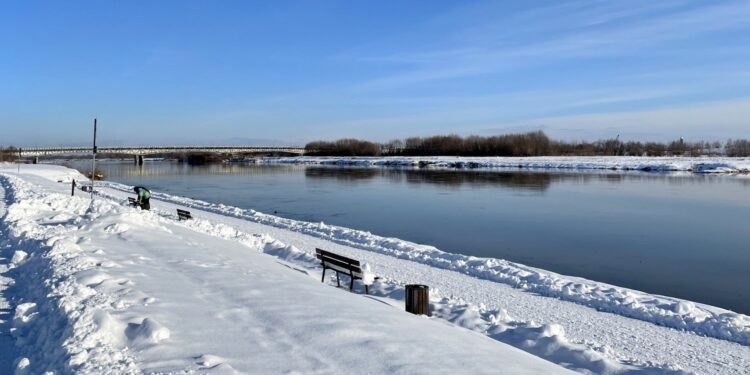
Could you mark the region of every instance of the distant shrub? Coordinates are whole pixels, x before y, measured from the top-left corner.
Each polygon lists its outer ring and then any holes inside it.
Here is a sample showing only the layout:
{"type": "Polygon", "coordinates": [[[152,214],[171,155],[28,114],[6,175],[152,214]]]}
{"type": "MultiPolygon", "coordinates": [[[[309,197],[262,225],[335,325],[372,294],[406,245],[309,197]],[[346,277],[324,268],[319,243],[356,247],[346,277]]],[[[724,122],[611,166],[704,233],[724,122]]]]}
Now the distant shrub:
{"type": "Polygon", "coordinates": [[[178,160],[182,162],[186,162],[191,165],[200,165],[212,163],[219,162],[223,160],[221,154],[206,153],[200,152],[202,153],[186,153],[179,156],[178,160]]]}
{"type": "Polygon", "coordinates": [[[730,140],[726,144],[725,148],[727,156],[740,157],[746,157],[750,156],[750,140],[743,139],[741,140],[730,140]]]}
{"type": "Polygon", "coordinates": [[[17,160],[18,158],[18,149],[14,147],[10,147],[4,148],[0,148],[0,162],[13,162],[17,160]]]}
{"type": "Polygon", "coordinates": [[[330,156],[377,156],[381,155],[381,147],[378,143],[354,139],[341,139],[333,142],[317,141],[308,143],[305,147],[305,152],[307,155],[330,156]]]}
{"type": "Polygon", "coordinates": [[[570,142],[550,139],[542,130],[533,132],[492,136],[474,136],[462,137],[454,134],[425,137],[411,137],[404,140],[393,140],[383,144],[354,139],[341,139],[337,141],[317,141],[308,143],[305,148],[307,155],[318,156],[506,156],[520,157],[525,156],[685,156],[718,155],[724,153],[728,156],[750,156],[750,140],[729,140],[723,148],[719,141],[709,142],[702,141],[690,142],[680,139],[666,143],[630,141],[624,142],[617,137],[590,142],[586,141],[570,142]]]}

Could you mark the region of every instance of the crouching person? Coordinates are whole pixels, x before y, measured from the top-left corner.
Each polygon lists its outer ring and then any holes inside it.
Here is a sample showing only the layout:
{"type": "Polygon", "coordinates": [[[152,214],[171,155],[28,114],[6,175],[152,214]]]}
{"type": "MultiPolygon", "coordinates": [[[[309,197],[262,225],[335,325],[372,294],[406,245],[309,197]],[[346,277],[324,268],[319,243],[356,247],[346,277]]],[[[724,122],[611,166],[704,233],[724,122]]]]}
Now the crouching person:
{"type": "Polygon", "coordinates": [[[150,210],[150,200],[151,192],[146,188],[141,186],[137,186],[132,189],[137,193],[136,206],[138,206],[144,210],[150,210]]]}

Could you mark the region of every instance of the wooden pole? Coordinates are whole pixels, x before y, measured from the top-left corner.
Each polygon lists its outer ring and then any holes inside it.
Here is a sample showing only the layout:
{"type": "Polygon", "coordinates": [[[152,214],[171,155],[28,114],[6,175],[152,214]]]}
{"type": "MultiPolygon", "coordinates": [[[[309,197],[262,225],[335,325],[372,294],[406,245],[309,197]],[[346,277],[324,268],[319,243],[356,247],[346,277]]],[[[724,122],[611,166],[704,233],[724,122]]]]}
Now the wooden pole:
{"type": "Polygon", "coordinates": [[[429,307],[429,287],[425,285],[413,284],[405,285],[405,303],[406,311],[414,314],[432,316],[429,307]]]}

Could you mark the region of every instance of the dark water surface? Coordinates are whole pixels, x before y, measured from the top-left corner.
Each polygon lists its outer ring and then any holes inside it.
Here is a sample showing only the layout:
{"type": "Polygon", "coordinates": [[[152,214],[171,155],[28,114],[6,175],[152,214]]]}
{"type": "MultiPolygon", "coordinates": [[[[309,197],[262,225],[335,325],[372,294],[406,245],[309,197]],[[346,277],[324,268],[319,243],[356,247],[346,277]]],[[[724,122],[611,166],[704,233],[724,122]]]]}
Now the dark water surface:
{"type": "MultiPolygon", "coordinates": [[[[157,191],[271,213],[288,218],[333,224],[435,246],[445,251],[484,257],[502,258],[568,275],[573,275],[657,294],[669,295],[719,306],[743,313],[750,313],[750,178],[727,176],[669,175],[636,172],[577,173],[573,172],[535,172],[508,170],[442,170],[271,165],[213,165],[196,167],[169,161],[147,162],[142,168],[128,163],[105,162],[98,164],[109,180],[131,185],[141,184],[157,191]]],[[[73,162],[71,166],[85,168],[89,164],[73,162]]]]}

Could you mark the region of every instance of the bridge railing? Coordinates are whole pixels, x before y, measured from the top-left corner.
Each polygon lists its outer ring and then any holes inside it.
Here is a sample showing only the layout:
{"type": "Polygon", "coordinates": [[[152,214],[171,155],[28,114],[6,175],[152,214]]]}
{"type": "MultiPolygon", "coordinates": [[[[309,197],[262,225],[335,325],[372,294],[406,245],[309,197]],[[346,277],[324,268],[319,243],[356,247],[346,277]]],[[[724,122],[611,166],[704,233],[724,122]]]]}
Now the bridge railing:
{"type": "MultiPolygon", "coordinates": [[[[98,147],[98,153],[103,154],[118,154],[145,155],[161,153],[194,152],[227,153],[270,152],[280,152],[296,154],[304,154],[305,149],[301,147],[269,146],[162,146],[145,146],[143,147],[98,147]]],[[[19,152],[21,156],[37,156],[91,153],[91,147],[59,147],[57,148],[21,148],[19,152]]]]}

